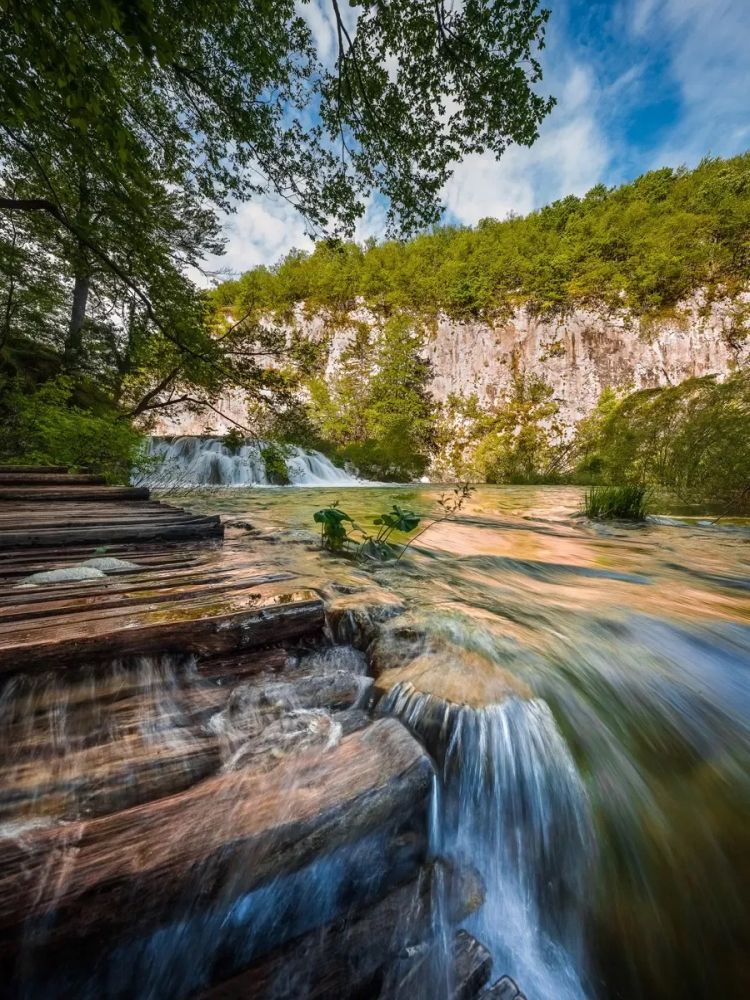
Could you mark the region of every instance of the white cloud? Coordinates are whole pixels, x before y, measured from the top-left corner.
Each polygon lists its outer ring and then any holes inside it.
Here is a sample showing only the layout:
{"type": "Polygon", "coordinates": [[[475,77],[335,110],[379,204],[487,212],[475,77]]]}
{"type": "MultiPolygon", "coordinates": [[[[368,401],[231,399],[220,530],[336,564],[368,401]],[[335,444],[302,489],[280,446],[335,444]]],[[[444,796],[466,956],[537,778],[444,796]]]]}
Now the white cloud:
{"type": "Polygon", "coordinates": [[[570,193],[583,194],[604,177],[610,158],[610,151],[597,114],[601,96],[600,89],[589,69],[571,58],[559,58],[565,51],[559,47],[553,71],[545,76],[545,87],[557,96],[558,104],[540,129],[540,137],[532,147],[510,147],[498,162],[492,154],[473,155],[458,165],[444,192],[446,206],[450,214],[463,224],[473,224],[483,217],[503,218],[510,212],[523,214],[570,193]]]}
{"type": "MultiPolygon", "coordinates": [[[[236,213],[225,217],[224,231],[228,238],[225,255],[211,258],[205,264],[207,272],[220,272],[222,278],[236,275],[260,264],[272,265],[292,248],[311,249],[313,244],[306,234],[304,221],[297,211],[289,204],[278,198],[262,197],[240,205],[236,213]]],[[[205,285],[207,280],[200,276],[198,283],[205,285]]]]}
{"type": "Polygon", "coordinates": [[[626,7],[633,36],[643,43],[652,42],[678,87],[682,104],[680,118],[653,156],[653,164],[694,162],[707,154],[732,155],[743,150],[748,138],[748,97],[750,90],[750,2],[743,0],[628,0],[626,7]]]}

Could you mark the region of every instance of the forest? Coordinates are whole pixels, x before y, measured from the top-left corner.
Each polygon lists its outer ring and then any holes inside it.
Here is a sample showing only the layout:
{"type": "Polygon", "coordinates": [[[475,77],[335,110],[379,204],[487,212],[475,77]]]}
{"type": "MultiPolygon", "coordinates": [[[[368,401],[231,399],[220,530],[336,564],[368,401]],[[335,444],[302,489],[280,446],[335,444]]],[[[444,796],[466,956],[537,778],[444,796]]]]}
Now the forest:
{"type": "Polygon", "coordinates": [[[599,184],[582,197],[571,195],[528,215],[500,220],[484,219],[474,228],[444,226],[408,241],[390,240],[362,245],[337,241],[321,241],[312,254],[293,252],[273,268],[256,268],[235,281],[224,282],[213,295],[218,305],[283,310],[297,302],[333,310],[346,310],[359,298],[374,308],[430,315],[441,309],[453,316],[497,316],[523,302],[542,312],[592,302],[609,307],[624,307],[638,314],[668,311],[697,288],[732,293],[750,281],[750,152],[728,160],[706,158],[695,170],[663,168],[611,190],[599,184]]]}

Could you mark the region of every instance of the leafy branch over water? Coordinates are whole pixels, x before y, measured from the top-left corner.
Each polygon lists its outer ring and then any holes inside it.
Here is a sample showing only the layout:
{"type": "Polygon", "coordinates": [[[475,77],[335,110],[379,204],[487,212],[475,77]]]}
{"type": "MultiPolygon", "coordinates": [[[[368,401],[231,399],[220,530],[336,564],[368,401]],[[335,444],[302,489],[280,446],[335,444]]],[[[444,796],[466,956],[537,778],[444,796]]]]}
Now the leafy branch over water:
{"type": "Polygon", "coordinates": [[[456,486],[452,491],[441,494],[437,502],[442,511],[440,515],[432,519],[403,544],[399,546],[391,540],[393,533],[408,534],[417,530],[423,519],[421,515],[394,503],[389,510],[375,517],[372,524],[378,528],[377,532],[369,532],[356,523],[352,517],[340,508],[339,501],[314,513],[313,518],[316,523],[321,525],[321,545],[326,550],[339,553],[347,552],[360,561],[386,562],[391,560],[400,561],[410,546],[432,526],[444,522],[457,514],[475,491],[475,487],[467,482],[456,486]]]}

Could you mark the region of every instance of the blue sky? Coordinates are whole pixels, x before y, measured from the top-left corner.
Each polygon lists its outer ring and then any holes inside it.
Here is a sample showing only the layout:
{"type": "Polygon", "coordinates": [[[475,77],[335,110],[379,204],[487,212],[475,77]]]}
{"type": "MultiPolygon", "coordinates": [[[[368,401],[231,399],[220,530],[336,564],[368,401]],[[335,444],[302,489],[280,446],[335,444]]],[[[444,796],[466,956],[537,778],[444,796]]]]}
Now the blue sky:
{"type": "MultiPolygon", "coordinates": [[[[502,218],[512,211],[523,214],[567,193],[581,194],[600,181],[613,186],[661,165],[694,165],[705,155],[730,156],[750,148],[750,0],[544,0],[552,12],[542,61],[545,72],[543,91],[554,94],[559,103],[542,127],[540,138],[532,148],[510,148],[498,163],[492,156],[473,156],[459,166],[443,192],[447,219],[469,225],[486,216],[502,218]]],[[[260,263],[272,264],[292,247],[309,247],[302,221],[289,206],[269,198],[243,205],[226,223],[229,240],[225,256],[207,266],[238,273],[260,263]]],[[[321,52],[333,50],[328,0],[313,0],[299,8],[308,19],[321,52]]],[[[358,238],[382,234],[382,214],[375,200],[358,233],[358,238]]]]}

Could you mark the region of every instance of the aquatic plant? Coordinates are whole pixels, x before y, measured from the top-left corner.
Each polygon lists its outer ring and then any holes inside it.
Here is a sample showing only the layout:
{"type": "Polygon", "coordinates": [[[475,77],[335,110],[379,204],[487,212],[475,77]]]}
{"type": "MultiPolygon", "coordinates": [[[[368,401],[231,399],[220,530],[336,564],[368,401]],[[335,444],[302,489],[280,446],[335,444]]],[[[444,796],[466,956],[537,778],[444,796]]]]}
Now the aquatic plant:
{"type": "Polygon", "coordinates": [[[594,486],[585,493],[582,513],[589,518],[604,520],[621,520],[644,521],[648,511],[649,490],[646,486],[638,484],[619,486],[594,486]]]}
{"type": "Polygon", "coordinates": [[[354,522],[350,516],[340,509],[336,500],[331,507],[320,509],[313,516],[315,523],[321,524],[321,544],[324,549],[335,552],[342,551],[346,543],[350,540],[345,522],[349,522],[354,527],[354,522]]]}
{"type": "Polygon", "coordinates": [[[313,516],[315,522],[321,524],[321,541],[323,548],[339,553],[348,547],[356,559],[384,562],[394,559],[398,562],[413,543],[430,527],[446,520],[458,513],[476,488],[472,485],[464,483],[458,485],[449,493],[443,493],[437,502],[443,513],[430,521],[402,545],[400,551],[391,539],[394,532],[408,534],[418,528],[422,520],[421,515],[394,503],[388,511],[375,517],[371,523],[379,529],[375,533],[367,532],[339,507],[338,500],[330,507],[319,510],[313,516]]]}

